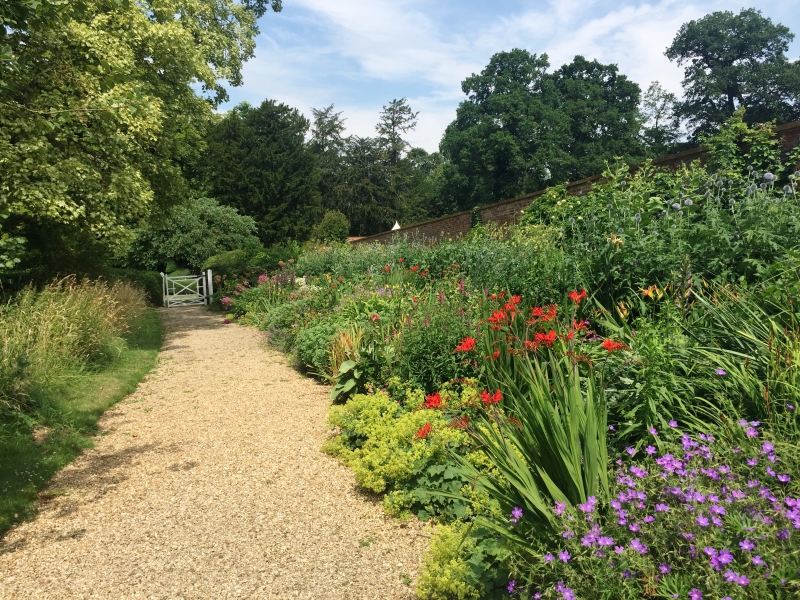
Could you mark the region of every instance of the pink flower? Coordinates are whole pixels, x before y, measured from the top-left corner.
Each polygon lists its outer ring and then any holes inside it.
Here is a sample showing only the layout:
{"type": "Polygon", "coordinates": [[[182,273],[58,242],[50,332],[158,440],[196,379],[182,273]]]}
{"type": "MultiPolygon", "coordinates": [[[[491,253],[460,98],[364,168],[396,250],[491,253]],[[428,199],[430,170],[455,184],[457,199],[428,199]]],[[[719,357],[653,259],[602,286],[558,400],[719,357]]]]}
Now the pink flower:
{"type": "Polygon", "coordinates": [[[220,301],[222,305],[226,307],[230,307],[232,304],[232,299],[229,297],[222,297],[220,301]]]}

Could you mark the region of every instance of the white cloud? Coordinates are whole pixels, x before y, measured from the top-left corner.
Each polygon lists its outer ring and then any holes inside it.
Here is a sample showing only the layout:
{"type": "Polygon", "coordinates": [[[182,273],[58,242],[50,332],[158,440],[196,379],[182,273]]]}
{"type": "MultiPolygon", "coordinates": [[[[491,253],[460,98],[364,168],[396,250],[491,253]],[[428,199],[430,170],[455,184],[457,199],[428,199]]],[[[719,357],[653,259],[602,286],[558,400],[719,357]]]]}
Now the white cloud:
{"type": "MultiPolygon", "coordinates": [[[[346,114],[349,134],[373,135],[379,111],[390,99],[406,96],[414,110],[420,110],[418,130],[409,136],[412,143],[434,151],[447,124],[453,120],[458,103],[464,98],[459,83],[473,72],[481,71],[493,53],[519,46],[535,53],[548,53],[553,69],[569,61],[577,54],[606,63],[618,63],[621,72],[645,88],[656,79],[672,92],[681,93],[682,70],[662,55],[682,23],[719,9],[739,11],[738,0],[665,0],[625,4],[600,0],[555,0],[533,3],[514,14],[503,10],[502,3],[462,5],[453,0],[439,0],[435,6],[424,0],[291,0],[280,15],[267,15],[262,21],[263,34],[258,41],[257,58],[245,66],[245,87],[231,92],[234,99],[257,103],[266,98],[276,98],[310,115],[310,108],[334,104],[346,114]],[[456,25],[446,15],[469,10],[481,10],[480,15],[456,25]]],[[[765,13],[800,33],[800,27],[780,17],[790,14],[779,0],[755,0],[765,13]]]]}

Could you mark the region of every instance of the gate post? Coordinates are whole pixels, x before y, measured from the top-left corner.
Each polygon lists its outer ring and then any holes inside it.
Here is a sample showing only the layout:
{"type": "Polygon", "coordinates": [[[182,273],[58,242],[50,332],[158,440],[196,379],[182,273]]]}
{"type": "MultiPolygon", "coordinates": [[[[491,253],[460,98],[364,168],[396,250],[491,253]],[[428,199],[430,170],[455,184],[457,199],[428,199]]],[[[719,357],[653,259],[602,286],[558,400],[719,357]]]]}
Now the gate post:
{"type": "Polygon", "coordinates": [[[162,304],[165,308],[167,305],[167,285],[165,277],[165,275],[162,271],[160,274],[162,278],[162,304]]]}
{"type": "Polygon", "coordinates": [[[212,297],[214,292],[213,285],[212,270],[208,269],[206,273],[207,281],[207,303],[209,306],[212,302],[212,297]]]}

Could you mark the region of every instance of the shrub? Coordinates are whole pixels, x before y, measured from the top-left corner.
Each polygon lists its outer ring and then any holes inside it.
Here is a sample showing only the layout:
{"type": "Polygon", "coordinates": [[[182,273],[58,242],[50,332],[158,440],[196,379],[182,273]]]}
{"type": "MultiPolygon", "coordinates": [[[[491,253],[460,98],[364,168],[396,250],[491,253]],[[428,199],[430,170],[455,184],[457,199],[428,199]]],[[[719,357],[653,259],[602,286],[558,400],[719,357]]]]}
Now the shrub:
{"type": "Polygon", "coordinates": [[[245,247],[258,245],[255,222],[251,217],[239,214],[233,207],[219,205],[216,200],[208,198],[197,198],[191,200],[188,204],[176,207],[172,216],[162,227],[139,230],[130,250],[130,263],[149,269],[161,270],[170,260],[194,269],[199,269],[208,258],[223,252],[245,247]]]}
{"type": "Polygon", "coordinates": [[[297,333],[295,344],[295,350],[299,364],[317,377],[324,377],[330,370],[329,352],[334,339],[341,328],[341,324],[331,320],[321,320],[297,333]]]}
{"type": "Polygon", "coordinates": [[[419,576],[416,590],[418,598],[429,600],[469,600],[476,599],[489,600],[507,597],[507,573],[498,563],[507,558],[507,554],[495,538],[491,537],[487,532],[463,522],[457,521],[451,524],[440,524],[435,527],[419,576]]]}
{"type": "MultiPolygon", "coordinates": [[[[409,410],[402,407],[385,392],[380,392],[373,395],[359,394],[352,397],[344,406],[331,408],[330,425],[341,429],[341,434],[330,442],[326,447],[329,452],[337,456],[354,471],[357,483],[374,492],[382,492],[396,488],[407,482],[424,467],[444,459],[450,446],[462,444],[466,437],[458,430],[447,426],[447,422],[441,412],[436,410],[409,410]]],[[[421,406],[423,393],[417,392],[415,396],[421,406]]]]}
{"type": "Polygon", "coordinates": [[[350,223],[346,216],[338,210],[330,210],[325,212],[321,222],[314,226],[312,230],[311,239],[320,242],[344,242],[349,234],[350,228],[350,223]]]}

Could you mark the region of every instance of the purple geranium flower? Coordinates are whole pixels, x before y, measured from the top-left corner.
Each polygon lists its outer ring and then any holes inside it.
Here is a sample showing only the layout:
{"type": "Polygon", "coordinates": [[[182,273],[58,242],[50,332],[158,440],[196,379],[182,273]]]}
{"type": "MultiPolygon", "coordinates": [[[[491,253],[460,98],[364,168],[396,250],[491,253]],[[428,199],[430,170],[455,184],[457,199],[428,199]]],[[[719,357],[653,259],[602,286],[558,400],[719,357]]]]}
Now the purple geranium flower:
{"type": "Polygon", "coordinates": [[[562,562],[566,563],[570,560],[571,556],[569,552],[567,550],[563,550],[565,551],[559,552],[559,558],[562,562]]]}

